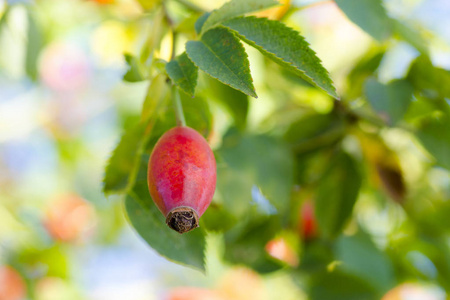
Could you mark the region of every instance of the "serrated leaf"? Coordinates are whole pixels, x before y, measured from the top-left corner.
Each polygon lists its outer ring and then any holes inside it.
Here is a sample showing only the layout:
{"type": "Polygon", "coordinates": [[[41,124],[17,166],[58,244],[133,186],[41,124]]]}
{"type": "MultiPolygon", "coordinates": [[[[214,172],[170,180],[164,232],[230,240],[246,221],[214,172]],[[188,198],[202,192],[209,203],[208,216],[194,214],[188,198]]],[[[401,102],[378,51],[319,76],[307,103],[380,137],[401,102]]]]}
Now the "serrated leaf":
{"type": "Polygon", "coordinates": [[[178,86],[181,90],[193,98],[195,89],[197,83],[198,69],[192,62],[188,57],[185,52],[179,56],[173,60],[166,64],[166,69],[167,73],[172,80],[174,84],[178,86]]]}
{"type": "Polygon", "coordinates": [[[392,30],[392,24],[382,3],[380,0],[336,0],[336,2],[339,7],[346,15],[350,20],[378,41],[383,41],[390,37],[392,30]]]}
{"type": "Polygon", "coordinates": [[[243,15],[248,13],[257,11],[265,9],[280,4],[276,1],[272,0],[248,0],[244,1],[240,0],[233,0],[226,3],[221,7],[213,11],[203,25],[201,31],[203,33],[222,22],[229,19],[243,15]]]}
{"type": "Polygon", "coordinates": [[[413,91],[412,85],[407,80],[395,80],[386,85],[379,82],[372,78],[365,83],[365,93],[368,100],[373,109],[384,119],[391,125],[393,125],[403,118],[407,110],[412,99],[413,91]]]}
{"type": "Polygon", "coordinates": [[[140,149],[145,129],[142,124],[138,124],[137,126],[125,132],[112,154],[106,167],[105,171],[103,191],[106,194],[121,193],[125,192],[132,182],[132,180],[136,173],[136,165],[138,161],[140,149]]]}
{"type": "Polygon", "coordinates": [[[136,57],[131,54],[126,53],[124,56],[126,62],[128,66],[128,71],[124,74],[123,79],[124,81],[133,82],[137,82],[145,80],[145,76],[142,71],[140,65],[139,61],[136,57]]]}
{"type": "Polygon", "coordinates": [[[198,18],[194,25],[196,33],[199,34],[201,33],[203,26],[205,22],[209,17],[211,13],[210,12],[206,12],[198,18]]]}
{"type": "Polygon", "coordinates": [[[249,62],[244,48],[237,37],[224,28],[214,28],[205,33],[202,37],[200,41],[189,41],[186,45],[186,50],[187,54],[197,67],[209,75],[230,86],[245,93],[250,96],[257,98],[250,73],[249,62]]]}
{"type": "Polygon", "coordinates": [[[434,118],[429,118],[423,121],[417,135],[419,139],[425,148],[433,155],[436,160],[436,163],[440,166],[450,170],[450,119],[447,115],[438,119],[434,118]]]}
{"type": "Polygon", "coordinates": [[[335,98],[339,98],[327,71],[322,65],[320,60],[305,40],[299,33],[280,22],[263,18],[249,17],[239,17],[224,22],[223,25],[230,29],[246,42],[277,63],[285,67],[294,72],[310,83],[322,89],[335,98]]]}
{"type": "Polygon", "coordinates": [[[342,151],[338,156],[333,159],[329,168],[319,182],[317,189],[317,194],[315,210],[318,221],[321,234],[326,237],[331,238],[337,236],[343,228],[352,214],[353,207],[357,199],[362,180],[361,175],[353,158],[342,151]]]}
{"type": "Polygon", "coordinates": [[[140,157],[140,166],[135,184],[131,192],[126,196],[125,205],[128,217],[132,225],[143,239],[155,250],[161,255],[172,261],[204,271],[205,269],[205,249],[206,245],[204,232],[200,227],[194,230],[181,235],[168,227],[165,222],[165,218],[155,205],[149,193],[147,183],[147,165],[149,157],[147,154],[140,157]]]}

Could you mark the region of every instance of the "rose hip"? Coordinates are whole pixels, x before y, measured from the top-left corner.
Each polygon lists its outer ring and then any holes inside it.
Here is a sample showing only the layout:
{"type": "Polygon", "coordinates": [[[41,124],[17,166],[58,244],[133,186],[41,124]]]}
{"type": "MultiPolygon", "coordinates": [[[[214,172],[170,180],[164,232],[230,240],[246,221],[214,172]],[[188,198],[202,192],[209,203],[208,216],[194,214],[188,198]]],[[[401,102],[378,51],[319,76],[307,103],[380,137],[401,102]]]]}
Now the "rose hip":
{"type": "Polygon", "coordinates": [[[216,183],[216,163],[213,153],[206,140],[194,129],[187,127],[175,127],[165,133],[157,142],[150,157],[148,168],[148,184],[150,193],[156,205],[166,218],[167,226],[180,233],[188,232],[198,226],[198,220],[208,208],[214,194],[216,183]]]}

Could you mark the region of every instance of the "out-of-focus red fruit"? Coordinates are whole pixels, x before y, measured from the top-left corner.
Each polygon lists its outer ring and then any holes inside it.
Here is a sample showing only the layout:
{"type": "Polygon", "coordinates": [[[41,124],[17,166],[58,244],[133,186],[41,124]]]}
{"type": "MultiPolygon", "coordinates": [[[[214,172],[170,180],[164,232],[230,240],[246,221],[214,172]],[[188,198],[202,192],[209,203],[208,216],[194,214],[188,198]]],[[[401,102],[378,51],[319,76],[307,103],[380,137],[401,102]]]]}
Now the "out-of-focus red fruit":
{"type": "Polygon", "coordinates": [[[277,238],[270,241],[266,244],[265,249],[271,256],[286,263],[291,266],[295,267],[298,266],[299,261],[297,256],[295,252],[292,247],[288,244],[284,238],[277,238]]]}
{"type": "Polygon", "coordinates": [[[188,299],[203,300],[231,300],[221,295],[219,291],[213,290],[200,288],[188,287],[179,287],[172,290],[169,294],[167,300],[184,300],[188,299]]]}
{"type": "Polygon", "coordinates": [[[151,155],[148,166],[148,184],[150,193],[156,205],[166,218],[167,226],[180,233],[188,232],[198,226],[198,220],[208,208],[214,194],[216,183],[216,163],[213,153],[206,140],[197,132],[193,129],[188,127],[175,127],[165,133],[156,144],[151,155]]]}
{"type": "Polygon", "coordinates": [[[77,195],[64,195],[53,203],[48,209],[46,213],[46,217],[44,224],[49,233],[54,239],[65,242],[74,242],[90,234],[95,224],[95,212],[91,205],[77,195]]]}
{"type": "Polygon", "coordinates": [[[311,200],[307,200],[302,204],[300,212],[299,230],[300,234],[305,240],[309,240],[317,236],[317,221],[315,215],[313,202],[311,200]]]}
{"type": "Polygon", "coordinates": [[[8,266],[0,266],[0,300],[20,300],[25,298],[26,292],[26,286],[23,279],[18,272],[14,269],[8,266]]]}

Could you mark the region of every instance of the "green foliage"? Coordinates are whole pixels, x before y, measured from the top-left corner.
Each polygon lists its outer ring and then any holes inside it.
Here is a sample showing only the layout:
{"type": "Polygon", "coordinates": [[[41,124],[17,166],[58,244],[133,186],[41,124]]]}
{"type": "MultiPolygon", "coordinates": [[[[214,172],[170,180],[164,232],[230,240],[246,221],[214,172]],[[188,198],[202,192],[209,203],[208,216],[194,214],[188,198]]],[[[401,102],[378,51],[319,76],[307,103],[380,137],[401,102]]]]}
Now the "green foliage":
{"type": "Polygon", "coordinates": [[[205,33],[202,37],[200,41],[189,41],[186,45],[186,53],[196,66],[209,75],[230,86],[252,97],[256,97],[255,91],[250,73],[249,64],[244,48],[237,38],[227,30],[223,28],[214,28],[205,33]]]}
{"type": "Polygon", "coordinates": [[[287,214],[289,206],[290,193],[293,177],[293,160],[292,155],[286,146],[267,136],[241,136],[238,132],[231,130],[224,137],[222,146],[216,153],[222,160],[222,167],[218,167],[218,177],[217,188],[222,198],[223,204],[227,211],[240,218],[249,213],[250,209],[255,208],[253,214],[266,215],[276,214],[282,216],[287,214]]]}
{"type": "Polygon", "coordinates": [[[406,112],[412,99],[413,88],[409,82],[405,80],[397,80],[385,85],[373,79],[366,80],[365,92],[370,104],[378,114],[390,124],[394,124],[401,120],[406,112]]]}
{"type": "MultiPolygon", "coordinates": [[[[435,253],[447,251],[441,242],[449,231],[441,227],[449,210],[440,200],[424,205],[423,199],[441,199],[448,191],[433,192],[427,184],[433,170],[432,158],[412,151],[406,146],[390,147],[397,136],[403,141],[416,138],[433,157],[437,166],[450,169],[449,104],[450,72],[432,65],[426,43],[427,37],[409,22],[391,19],[379,0],[336,0],[337,4],[352,21],[380,42],[395,38],[403,40],[422,53],[412,61],[406,76],[384,84],[377,80],[382,62],[392,46],[388,41],[381,45],[372,41],[368,50],[339,73],[339,96],[329,74],[314,51],[299,33],[279,21],[248,15],[253,12],[274,6],[275,1],[234,0],[211,12],[204,12],[184,1],[176,1],[181,13],[162,3],[160,8],[149,9],[162,13],[168,22],[162,22],[157,34],[168,31],[173,39],[173,51],[180,49],[178,42],[187,40],[184,52],[164,53],[170,62],[128,56],[129,70],[125,79],[142,80],[147,77],[139,70],[145,70],[151,80],[144,102],[139,124],[128,130],[115,150],[106,169],[104,192],[109,193],[124,193],[128,218],[135,229],[153,249],[170,260],[205,271],[205,236],[211,231],[222,241],[221,257],[227,264],[247,266],[260,273],[285,272],[305,288],[310,299],[380,299],[387,291],[405,279],[427,278],[419,268],[405,258],[408,251],[419,251],[436,266],[448,264],[448,257],[435,253]],[[217,188],[212,203],[200,220],[200,228],[182,236],[170,230],[149,195],[146,183],[146,163],[157,140],[178,121],[173,110],[174,86],[182,90],[181,102],[187,124],[212,141],[217,162],[217,188]],[[292,250],[300,262],[298,266],[271,256],[266,245],[286,232],[299,247],[292,250]],[[303,220],[299,210],[306,200],[314,204],[318,235],[305,240],[300,232],[303,220]],[[258,79],[261,99],[255,100],[248,97],[257,97],[246,51],[241,40],[264,54],[256,59],[253,77],[258,79]],[[377,214],[399,226],[389,226],[389,233],[379,233],[377,214]],[[402,196],[393,203],[387,196],[397,188],[402,196]],[[431,232],[437,242],[423,242],[423,237],[431,232]],[[391,236],[411,235],[406,241],[399,241],[391,236]],[[327,101],[327,109],[318,109],[318,101],[327,101]],[[411,159],[412,174],[405,175],[411,159]],[[403,242],[411,243],[411,247],[404,247],[403,242]],[[437,216],[431,206],[440,211],[437,216]]],[[[448,290],[449,268],[438,266],[435,281],[448,290]]],[[[148,58],[164,50],[157,37],[141,52],[148,58]]]]}
{"type": "Polygon", "coordinates": [[[441,98],[450,97],[450,71],[439,68],[433,66],[430,60],[427,56],[419,56],[413,63],[410,68],[408,75],[408,78],[416,88],[427,96],[431,98],[441,98]]]}
{"type": "Polygon", "coordinates": [[[334,237],[338,235],[352,214],[353,207],[357,199],[362,180],[356,161],[350,156],[343,152],[332,158],[328,170],[326,170],[317,187],[316,210],[315,210],[321,233],[326,237],[334,237]]]}
{"type": "Polygon", "coordinates": [[[124,57],[129,69],[128,70],[124,75],[122,80],[129,82],[136,82],[145,80],[145,76],[142,71],[140,66],[139,61],[136,57],[132,55],[127,53],[128,54],[124,54],[124,57]]]}
{"type": "Polygon", "coordinates": [[[379,41],[384,41],[392,34],[392,24],[381,1],[377,0],[335,0],[340,9],[345,13],[348,18],[366,32],[379,41]]]}
{"type": "Polygon", "coordinates": [[[213,11],[206,20],[200,28],[202,33],[204,33],[222,22],[232,18],[246,14],[252,12],[257,11],[274,6],[278,4],[275,0],[251,0],[243,1],[237,0],[233,0],[228,2],[218,9],[213,11]]]}
{"type": "Polygon", "coordinates": [[[215,79],[211,77],[207,77],[207,85],[210,87],[207,92],[207,96],[217,101],[227,109],[234,119],[234,123],[237,128],[242,130],[246,127],[247,115],[249,107],[249,101],[247,95],[226,85],[215,79]]]}
{"type": "Polygon", "coordinates": [[[170,229],[165,223],[165,218],[160,212],[149,195],[147,183],[147,169],[148,155],[141,156],[136,183],[133,188],[126,197],[125,203],[127,214],[134,228],[149,245],[160,254],[175,262],[194,267],[203,271],[205,270],[205,237],[204,233],[201,229],[192,231],[182,235],[170,229]]]}
{"type": "Polygon", "coordinates": [[[313,277],[311,284],[311,290],[310,294],[312,300],[373,300],[380,299],[380,295],[377,295],[374,289],[369,284],[362,280],[357,276],[350,275],[343,272],[334,272],[326,273],[313,277]]]}
{"type": "Polygon", "coordinates": [[[133,185],[133,178],[136,172],[135,167],[138,160],[145,128],[139,125],[134,128],[124,133],[120,141],[110,157],[105,173],[103,190],[105,194],[118,193],[124,193],[129,187],[133,185]]]}
{"type": "Polygon", "coordinates": [[[436,160],[437,164],[441,166],[450,170],[450,151],[448,151],[450,146],[450,131],[448,130],[450,127],[450,120],[448,116],[444,117],[438,118],[429,118],[423,121],[417,134],[420,140],[427,150],[433,155],[436,160]]]}
{"type": "MultiPolygon", "coordinates": [[[[32,216],[36,205],[53,207],[52,194],[72,189],[93,203],[98,232],[88,243],[96,239],[114,248],[129,240],[117,240],[126,218],[144,242],[167,260],[207,273],[200,283],[190,279],[183,284],[215,285],[216,274],[237,266],[252,269],[260,274],[277,273],[265,276],[263,282],[287,281],[310,300],[381,300],[388,291],[404,283],[432,285],[450,294],[450,84],[445,37],[419,18],[425,11],[416,1],[406,1],[410,13],[397,20],[401,7],[378,0],[347,0],[325,1],[312,9],[302,9],[322,1],[285,1],[281,7],[276,0],[232,0],[214,10],[204,11],[214,3],[186,0],[138,0],[134,5],[120,1],[31,1],[0,1],[0,85],[14,83],[0,91],[2,113],[0,145],[12,143],[0,151],[0,209],[2,249],[1,265],[8,264],[18,269],[29,286],[28,299],[41,299],[48,282],[71,289],[72,255],[82,252],[85,244],[53,236],[45,211],[32,216]],[[217,161],[217,186],[212,202],[199,221],[200,228],[182,235],[167,228],[164,217],[150,197],[147,184],[148,160],[160,136],[179,123],[174,107],[183,112],[186,123],[209,141],[217,161]],[[96,57],[80,57],[90,68],[65,70],[64,43],[89,43],[96,57]],[[122,124],[123,134],[105,165],[103,191],[109,198],[107,203],[98,192],[96,166],[117,124],[122,124]],[[346,20],[322,15],[336,5],[352,22],[374,38],[348,39],[346,20]],[[11,109],[32,104],[39,112],[19,111],[19,122],[8,115],[11,109]],[[126,84],[114,86],[107,84],[120,72],[126,84]],[[124,54],[124,70],[117,70],[117,58],[124,54]],[[23,165],[33,164],[30,172],[22,173],[23,165]],[[133,49],[131,53],[117,53],[117,49],[133,49]],[[311,45],[295,28],[302,28],[311,45]],[[19,234],[8,232],[3,227],[13,227],[19,234]],[[9,248],[23,247],[12,256],[9,248]],[[15,151],[30,143],[28,151],[15,151]],[[305,203],[313,206],[313,214],[305,208],[305,203]],[[326,61],[331,70],[325,69],[320,59],[326,61]],[[12,134],[20,133],[18,142],[12,134]]],[[[61,228],[80,225],[84,211],[77,210],[61,228]]],[[[187,275],[198,272],[185,269],[187,275]]],[[[279,294],[279,298],[297,299],[279,294]]]]}
{"type": "Polygon", "coordinates": [[[428,44],[426,40],[421,31],[418,30],[414,24],[409,24],[408,22],[392,19],[393,26],[396,34],[401,38],[416,48],[422,54],[428,56],[429,54],[428,44]]]}
{"type": "Polygon", "coordinates": [[[309,45],[299,33],[279,22],[268,20],[263,18],[247,17],[241,17],[226,21],[222,24],[237,34],[243,40],[260,51],[265,55],[279,64],[294,72],[310,83],[317,86],[325,91],[334,98],[339,98],[328,74],[313,50],[309,49],[309,45]]]}
{"type": "Polygon", "coordinates": [[[344,236],[340,237],[336,244],[336,257],[340,263],[339,268],[346,271],[348,273],[364,279],[381,294],[385,293],[390,289],[394,287],[395,280],[394,277],[393,267],[387,255],[380,251],[371,240],[369,236],[362,232],[352,236],[344,236]]]}
{"type": "Polygon", "coordinates": [[[168,76],[172,79],[173,83],[179,87],[183,91],[189,95],[193,97],[197,82],[198,68],[191,62],[186,53],[184,53],[175,59],[166,64],[166,69],[168,76]]]}

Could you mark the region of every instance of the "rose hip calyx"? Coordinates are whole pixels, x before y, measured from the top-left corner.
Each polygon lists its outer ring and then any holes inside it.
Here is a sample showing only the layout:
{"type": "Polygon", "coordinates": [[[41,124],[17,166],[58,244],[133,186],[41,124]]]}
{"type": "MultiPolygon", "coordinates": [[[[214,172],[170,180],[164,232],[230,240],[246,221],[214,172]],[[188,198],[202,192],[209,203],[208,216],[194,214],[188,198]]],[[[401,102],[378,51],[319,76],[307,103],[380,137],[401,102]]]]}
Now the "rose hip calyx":
{"type": "Polygon", "coordinates": [[[180,206],[182,207],[177,207],[171,210],[168,214],[166,218],[166,224],[172,229],[180,233],[184,233],[196,228],[199,227],[198,215],[196,211],[190,207],[184,206],[180,206]]]}

